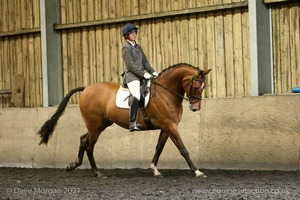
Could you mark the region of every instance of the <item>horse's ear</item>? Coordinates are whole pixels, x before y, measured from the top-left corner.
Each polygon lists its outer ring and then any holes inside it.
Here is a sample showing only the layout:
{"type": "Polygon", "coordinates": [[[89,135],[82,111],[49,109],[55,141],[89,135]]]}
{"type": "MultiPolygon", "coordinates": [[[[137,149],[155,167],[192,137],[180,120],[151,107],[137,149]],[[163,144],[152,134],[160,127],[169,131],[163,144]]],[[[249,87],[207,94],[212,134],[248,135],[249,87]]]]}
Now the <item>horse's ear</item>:
{"type": "Polygon", "coordinates": [[[209,70],[204,70],[204,74],[206,75],[213,69],[207,69],[209,70]]]}

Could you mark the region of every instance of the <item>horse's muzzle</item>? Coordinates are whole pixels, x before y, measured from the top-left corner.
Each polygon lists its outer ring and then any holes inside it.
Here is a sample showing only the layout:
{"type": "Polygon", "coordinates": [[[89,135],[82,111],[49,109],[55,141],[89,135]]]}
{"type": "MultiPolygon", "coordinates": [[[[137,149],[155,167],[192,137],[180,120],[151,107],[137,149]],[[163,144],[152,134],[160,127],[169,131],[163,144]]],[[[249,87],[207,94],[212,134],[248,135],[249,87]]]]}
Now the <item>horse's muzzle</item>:
{"type": "Polygon", "coordinates": [[[201,108],[201,104],[199,103],[195,103],[193,104],[189,104],[189,107],[191,111],[195,112],[200,110],[201,108]]]}

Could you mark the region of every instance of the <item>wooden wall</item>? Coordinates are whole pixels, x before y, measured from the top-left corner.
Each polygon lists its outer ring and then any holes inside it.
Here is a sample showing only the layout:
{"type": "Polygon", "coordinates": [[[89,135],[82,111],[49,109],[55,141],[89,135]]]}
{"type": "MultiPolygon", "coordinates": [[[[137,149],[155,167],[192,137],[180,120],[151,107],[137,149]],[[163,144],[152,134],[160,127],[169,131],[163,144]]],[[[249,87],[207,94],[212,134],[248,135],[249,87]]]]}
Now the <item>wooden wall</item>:
{"type": "Polygon", "coordinates": [[[300,1],[293,1],[295,2],[273,4],[272,3],[273,30],[273,41],[274,69],[274,85],[275,93],[286,93],[291,92],[292,87],[300,86],[300,1]]]}
{"type": "MultiPolygon", "coordinates": [[[[212,72],[208,80],[209,82],[206,92],[206,97],[250,96],[249,44],[247,2],[243,4],[236,0],[198,1],[168,0],[164,1],[154,0],[137,0],[133,1],[123,0],[89,0],[71,1],[61,0],[61,8],[62,24],[78,23],[73,28],[60,26],[62,33],[64,88],[65,93],[75,87],[101,81],[121,82],[121,74],[124,70],[124,65],[121,54],[121,49],[124,41],[121,35],[121,28],[125,23],[123,19],[138,16],[139,20],[132,20],[139,28],[138,41],[142,46],[152,66],[159,72],[171,65],[181,62],[186,62],[201,68],[213,68],[212,72]],[[214,11],[219,6],[223,4],[234,5],[240,3],[236,8],[222,9],[214,11]],[[104,20],[104,23],[93,26],[88,26],[83,22],[104,20]],[[196,7],[201,11],[191,12],[196,7]],[[163,16],[157,18],[153,13],[163,16]],[[178,13],[174,16],[174,11],[182,11],[178,13]],[[182,14],[189,11],[191,14],[182,14]]],[[[78,103],[78,98],[74,99],[73,103],[78,103]]]]}
{"type": "MultiPolygon", "coordinates": [[[[56,31],[61,32],[62,39],[63,86],[65,95],[72,88],[101,81],[121,82],[121,74],[125,68],[121,55],[121,49],[124,41],[121,35],[121,27],[127,22],[134,22],[140,29],[138,36],[138,41],[142,46],[152,66],[159,72],[171,65],[181,62],[186,62],[203,69],[208,68],[213,68],[208,79],[208,86],[205,94],[207,98],[251,96],[249,53],[249,32],[247,0],[140,0],[61,0],[61,23],[54,26],[56,31]]],[[[0,0],[0,89],[8,89],[12,87],[13,76],[21,73],[25,78],[25,107],[37,107],[42,106],[42,89],[39,4],[39,0],[0,0]]],[[[290,92],[291,87],[300,85],[299,70],[300,57],[299,10],[299,2],[282,0],[278,3],[274,0],[264,1],[272,7],[273,26],[274,82],[275,93],[282,93],[290,92]]],[[[10,99],[6,96],[0,96],[0,107],[8,107],[10,99]]],[[[70,101],[74,103],[78,103],[79,94],[70,101]]]]}
{"type": "MultiPolygon", "coordinates": [[[[39,6],[39,0],[0,0],[0,76],[0,89],[12,89],[12,82],[15,75],[23,75],[25,79],[25,107],[42,106],[42,87],[41,64],[40,35],[39,29],[40,25],[39,6]]],[[[10,102],[10,96],[4,95],[0,95],[0,107],[8,107],[10,102]]]]}

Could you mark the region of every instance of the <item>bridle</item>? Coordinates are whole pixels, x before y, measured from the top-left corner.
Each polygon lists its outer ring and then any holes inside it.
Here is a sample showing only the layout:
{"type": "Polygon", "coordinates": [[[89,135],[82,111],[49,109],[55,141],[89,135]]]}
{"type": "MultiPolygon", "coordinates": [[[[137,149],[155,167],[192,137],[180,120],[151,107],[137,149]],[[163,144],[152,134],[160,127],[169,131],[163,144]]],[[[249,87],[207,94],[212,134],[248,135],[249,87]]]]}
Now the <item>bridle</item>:
{"type": "Polygon", "coordinates": [[[197,75],[194,75],[190,80],[188,84],[185,86],[184,87],[184,88],[188,86],[189,84],[190,86],[189,94],[187,94],[188,100],[190,104],[192,104],[202,100],[202,96],[196,96],[192,94],[193,85],[194,81],[198,81],[200,83],[201,89],[201,90],[205,89],[201,86],[203,86],[204,83],[205,85],[205,78],[203,78],[197,79],[197,75]],[[197,99],[194,101],[192,101],[192,99],[197,99]]]}
{"type": "MultiPolygon", "coordinates": [[[[205,78],[196,79],[198,75],[194,75],[189,81],[187,85],[183,86],[185,89],[188,86],[190,86],[189,94],[187,94],[187,97],[184,97],[184,96],[169,88],[159,83],[154,79],[152,82],[156,85],[158,85],[170,92],[189,102],[191,104],[195,103],[202,100],[202,96],[196,96],[192,94],[193,85],[194,81],[199,81],[199,82],[201,86],[205,83],[205,78]],[[195,100],[193,102],[193,99],[197,99],[195,100]]],[[[205,88],[200,88],[203,90],[205,88]]]]}

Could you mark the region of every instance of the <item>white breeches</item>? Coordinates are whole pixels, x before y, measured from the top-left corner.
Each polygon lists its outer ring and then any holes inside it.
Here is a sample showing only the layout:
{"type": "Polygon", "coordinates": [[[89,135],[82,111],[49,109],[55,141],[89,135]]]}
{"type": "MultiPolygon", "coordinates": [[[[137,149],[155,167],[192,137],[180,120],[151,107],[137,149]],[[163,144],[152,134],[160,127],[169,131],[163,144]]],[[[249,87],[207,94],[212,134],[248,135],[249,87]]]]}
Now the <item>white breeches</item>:
{"type": "Polygon", "coordinates": [[[128,83],[127,84],[128,87],[130,92],[131,92],[132,95],[140,101],[140,82],[139,80],[135,80],[133,81],[132,81],[128,83]]]}

